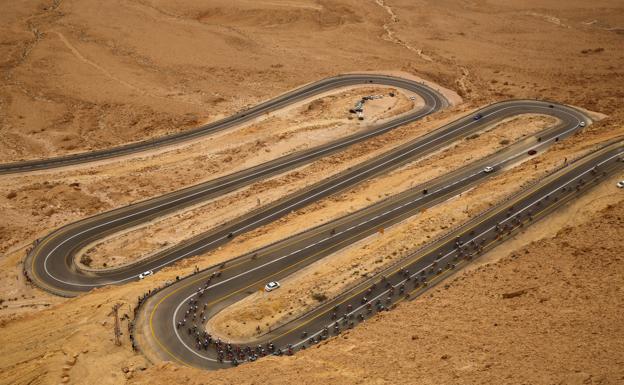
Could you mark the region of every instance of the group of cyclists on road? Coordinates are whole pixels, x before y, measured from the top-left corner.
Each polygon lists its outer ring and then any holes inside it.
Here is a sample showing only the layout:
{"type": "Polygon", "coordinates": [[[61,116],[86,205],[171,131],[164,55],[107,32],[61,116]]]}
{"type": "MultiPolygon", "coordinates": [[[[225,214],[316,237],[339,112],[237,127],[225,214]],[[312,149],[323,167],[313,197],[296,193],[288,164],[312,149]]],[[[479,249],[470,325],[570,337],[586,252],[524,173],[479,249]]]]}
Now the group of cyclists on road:
{"type": "MultiPolygon", "coordinates": [[[[198,287],[193,296],[187,301],[185,310],[181,318],[175,324],[182,337],[191,341],[197,351],[213,351],[218,362],[228,362],[234,365],[257,360],[258,358],[270,355],[293,355],[297,346],[302,350],[343,331],[354,327],[356,322],[361,322],[376,312],[388,311],[399,298],[409,298],[412,290],[426,287],[430,276],[441,274],[446,269],[454,269],[458,260],[463,259],[469,260],[483,252],[486,245],[486,237],[475,238],[473,230],[467,235],[473,238],[465,243],[457,236],[452,242],[452,251],[445,255],[441,251],[429,265],[413,274],[406,268],[398,270],[392,280],[384,275],[364,291],[359,299],[353,298],[347,303],[325,310],[330,318],[329,323],[319,331],[310,336],[307,331],[301,332],[300,341],[294,346],[290,344],[283,348],[276,347],[271,341],[253,346],[237,345],[215,337],[203,329],[208,317],[208,303],[202,300],[213,280],[221,276],[221,271],[212,272],[203,286],[198,287]],[[449,256],[447,263],[442,261],[449,256]]],[[[506,233],[510,234],[515,228],[522,227],[523,223],[519,213],[513,214],[514,207],[510,206],[505,214],[508,219],[497,223],[494,227],[494,239],[499,239],[506,233]]],[[[138,305],[135,309],[135,319],[138,307],[153,293],[149,292],[138,298],[138,305]]],[[[528,220],[533,220],[533,210],[525,210],[524,214],[528,220]]],[[[542,202],[536,202],[537,209],[542,202]]]]}
{"type": "Polygon", "coordinates": [[[410,274],[409,269],[402,269],[395,275],[401,282],[393,284],[389,278],[384,276],[377,282],[370,285],[359,298],[342,305],[336,305],[328,310],[330,322],[319,331],[310,336],[306,331],[301,332],[300,341],[294,346],[290,344],[283,348],[279,348],[271,341],[254,346],[246,346],[234,344],[216,337],[207,332],[204,328],[208,315],[209,307],[208,300],[204,298],[213,279],[219,277],[220,273],[213,273],[207,280],[204,285],[197,288],[194,295],[185,303],[184,312],[175,324],[180,336],[190,342],[197,351],[207,351],[213,352],[218,362],[228,362],[234,365],[257,360],[258,358],[270,355],[292,355],[296,350],[295,346],[302,350],[334,335],[338,335],[344,330],[353,328],[356,322],[362,322],[374,312],[389,311],[396,300],[401,297],[409,298],[408,281],[414,281],[414,287],[427,286],[427,273],[435,274],[436,261],[430,271],[422,270],[420,276],[410,274]]]}

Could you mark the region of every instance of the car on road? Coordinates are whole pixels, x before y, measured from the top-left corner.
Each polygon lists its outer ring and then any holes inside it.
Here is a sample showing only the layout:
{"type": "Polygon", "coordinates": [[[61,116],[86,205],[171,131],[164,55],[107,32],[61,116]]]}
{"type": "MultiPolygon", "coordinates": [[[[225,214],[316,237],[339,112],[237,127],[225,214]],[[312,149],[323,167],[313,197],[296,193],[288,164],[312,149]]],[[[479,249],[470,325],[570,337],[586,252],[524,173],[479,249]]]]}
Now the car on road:
{"type": "Polygon", "coordinates": [[[139,279],[143,279],[154,274],[152,270],[149,270],[144,272],[140,274],[139,275],[139,279]]]}
{"type": "Polygon", "coordinates": [[[484,116],[481,114],[476,114],[473,118],[475,121],[480,119],[484,116]]]}
{"type": "Polygon", "coordinates": [[[494,169],[494,168],[490,166],[487,166],[482,170],[486,173],[491,173],[494,169]]]}
{"type": "Polygon", "coordinates": [[[271,281],[265,285],[265,290],[266,292],[270,292],[279,288],[280,286],[279,282],[275,281],[271,281]]]}
{"type": "Polygon", "coordinates": [[[585,127],[586,123],[583,121],[582,120],[579,124],[580,127],[585,127]]]}
{"type": "Polygon", "coordinates": [[[623,181],[619,181],[617,184],[617,187],[620,188],[624,188],[624,180],[621,180],[623,181]]]}

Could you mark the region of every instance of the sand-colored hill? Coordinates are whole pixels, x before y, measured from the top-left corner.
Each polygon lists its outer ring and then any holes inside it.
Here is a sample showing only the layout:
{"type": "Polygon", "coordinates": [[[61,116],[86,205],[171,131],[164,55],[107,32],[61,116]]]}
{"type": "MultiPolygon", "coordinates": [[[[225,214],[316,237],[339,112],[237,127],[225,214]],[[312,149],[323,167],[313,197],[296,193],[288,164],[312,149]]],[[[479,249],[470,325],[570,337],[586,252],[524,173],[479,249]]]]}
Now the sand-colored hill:
{"type": "MultiPolygon", "coordinates": [[[[209,374],[196,369],[181,368],[169,363],[152,366],[144,372],[136,371],[130,384],[142,385],[172,383],[180,380],[190,384],[318,384],[335,383],[360,384],[621,384],[624,378],[624,353],[621,342],[624,337],[624,325],[621,321],[621,309],[624,305],[621,282],[624,270],[620,251],[624,234],[624,205],[621,201],[587,217],[578,227],[565,227],[553,236],[520,248],[502,258],[461,273],[421,298],[402,304],[394,311],[380,315],[353,330],[292,357],[266,358],[254,364],[209,374]]],[[[585,208],[577,204],[566,216],[566,220],[585,208]]],[[[546,232],[551,222],[537,225],[546,232]]]]}
{"type": "MultiPolygon", "coordinates": [[[[541,173],[565,157],[575,157],[603,141],[624,136],[624,31],[624,4],[619,0],[470,0],[250,0],[201,2],[196,0],[29,0],[5,2],[0,18],[0,162],[37,158],[112,146],[187,129],[231,113],[311,81],[344,72],[385,71],[419,76],[460,93],[464,104],[311,165],[310,169],[279,177],[285,187],[292,179],[305,186],[329,168],[342,168],[394,146],[478,106],[507,98],[550,99],[609,115],[514,172],[527,176],[535,166],[541,173]]],[[[21,262],[30,242],[62,224],[192,184],[296,149],[310,132],[305,124],[290,129],[284,124],[266,133],[254,125],[198,143],[126,159],[24,176],[0,176],[0,356],[0,384],[84,384],[253,383],[430,384],[453,383],[496,384],[544,383],[561,384],[616,384],[624,382],[621,301],[624,195],[613,184],[624,175],[614,177],[577,202],[486,256],[487,265],[462,272],[429,294],[361,325],[347,335],[290,358],[272,358],[226,371],[203,372],[170,364],[153,365],[131,350],[125,333],[120,347],[113,345],[111,305],[122,302],[122,313],[135,304],[136,297],[163,281],[241,252],[290,231],[288,227],[302,223],[306,209],[253,232],[214,253],[184,261],[142,282],[99,290],[71,300],[53,297],[23,282],[21,262]],[[282,146],[269,155],[265,142],[282,146]]],[[[379,179],[307,210],[346,212],[383,192],[379,179]]],[[[393,243],[371,245],[370,253],[409,243],[409,224],[393,233],[393,243]]],[[[315,103],[303,116],[340,120],[315,103]]],[[[128,257],[148,253],[139,242],[129,243],[128,257]]],[[[500,178],[518,188],[523,183],[510,172],[500,178]]],[[[494,134],[484,147],[495,147],[501,139],[494,134]]],[[[358,128],[345,126],[345,131],[328,134],[328,139],[358,128]]],[[[406,188],[396,177],[394,189],[406,188]]],[[[307,282],[305,273],[292,282],[307,282]]],[[[287,118],[279,115],[268,122],[287,118]]]]}

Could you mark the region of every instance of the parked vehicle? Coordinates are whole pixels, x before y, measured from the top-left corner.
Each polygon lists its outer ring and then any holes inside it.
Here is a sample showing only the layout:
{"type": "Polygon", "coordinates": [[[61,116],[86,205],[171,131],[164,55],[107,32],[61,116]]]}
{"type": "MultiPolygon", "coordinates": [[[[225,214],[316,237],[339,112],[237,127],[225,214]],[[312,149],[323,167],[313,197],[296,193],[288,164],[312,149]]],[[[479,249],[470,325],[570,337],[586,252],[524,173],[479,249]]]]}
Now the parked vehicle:
{"type": "Polygon", "coordinates": [[[143,279],[154,274],[152,270],[149,270],[144,272],[140,274],[139,275],[139,279],[143,279]]]}
{"type": "Polygon", "coordinates": [[[275,281],[271,281],[265,285],[265,290],[266,292],[270,292],[279,288],[280,286],[279,282],[275,281]]]}

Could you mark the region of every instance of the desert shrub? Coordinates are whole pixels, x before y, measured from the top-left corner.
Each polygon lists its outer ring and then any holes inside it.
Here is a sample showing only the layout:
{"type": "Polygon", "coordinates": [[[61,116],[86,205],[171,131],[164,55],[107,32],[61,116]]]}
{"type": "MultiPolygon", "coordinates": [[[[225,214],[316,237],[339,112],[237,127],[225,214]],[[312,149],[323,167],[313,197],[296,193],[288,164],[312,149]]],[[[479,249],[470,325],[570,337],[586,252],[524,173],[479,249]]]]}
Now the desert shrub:
{"type": "Polygon", "coordinates": [[[327,296],[325,294],[321,293],[313,293],[312,296],[313,299],[319,302],[321,302],[327,300],[327,296]]]}
{"type": "Polygon", "coordinates": [[[80,261],[83,265],[88,266],[92,263],[92,259],[89,255],[85,254],[83,254],[80,259],[80,261]]]}

